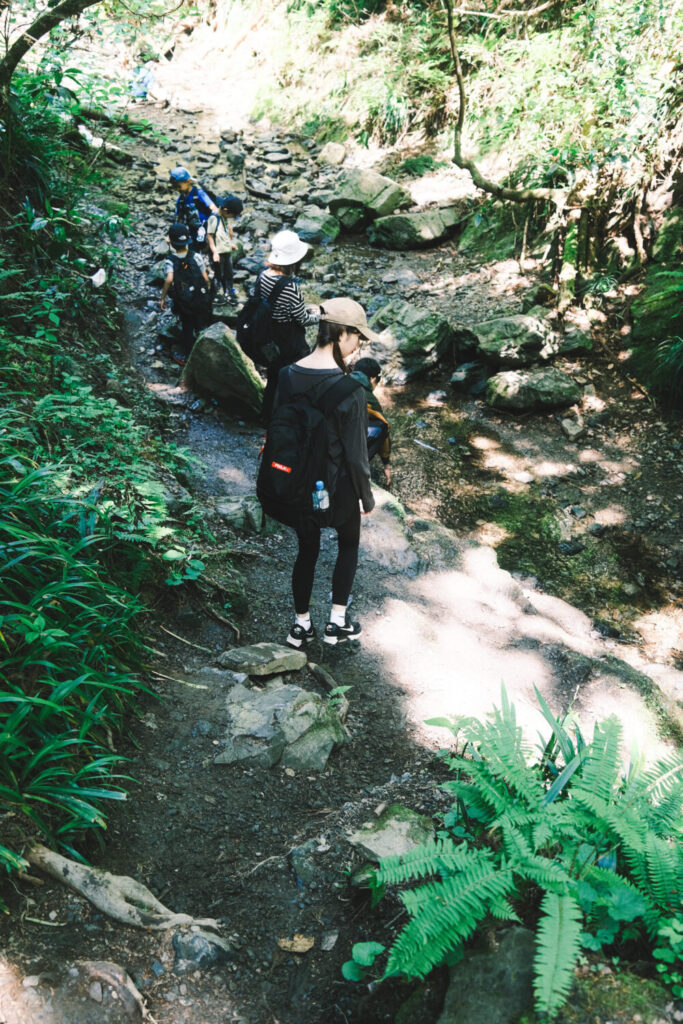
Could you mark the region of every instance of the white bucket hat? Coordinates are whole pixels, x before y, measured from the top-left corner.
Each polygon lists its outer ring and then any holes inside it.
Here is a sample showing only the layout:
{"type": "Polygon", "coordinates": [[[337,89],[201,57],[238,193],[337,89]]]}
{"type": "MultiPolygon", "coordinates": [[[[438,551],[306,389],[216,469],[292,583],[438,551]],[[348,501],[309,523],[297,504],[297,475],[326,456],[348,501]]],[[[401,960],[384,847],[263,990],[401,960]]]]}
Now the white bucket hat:
{"type": "Polygon", "coordinates": [[[271,251],[267,262],[280,266],[289,266],[297,263],[305,257],[310,247],[299,238],[295,232],[290,230],[281,230],[271,240],[271,251]]]}

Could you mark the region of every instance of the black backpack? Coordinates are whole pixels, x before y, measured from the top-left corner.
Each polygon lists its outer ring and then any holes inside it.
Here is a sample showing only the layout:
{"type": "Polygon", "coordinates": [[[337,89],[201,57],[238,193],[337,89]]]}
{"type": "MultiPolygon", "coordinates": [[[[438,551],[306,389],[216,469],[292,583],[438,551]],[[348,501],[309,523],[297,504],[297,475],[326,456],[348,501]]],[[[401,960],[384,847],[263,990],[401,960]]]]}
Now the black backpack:
{"type": "Polygon", "coordinates": [[[326,417],[361,384],[357,381],[346,376],[338,378],[317,397],[312,399],[308,394],[292,395],[290,374],[282,372],[278,384],[280,400],[270,420],[257,477],[257,495],[264,514],[282,523],[296,528],[311,523],[321,526],[331,525],[334,513],[334,494],[330,494],[329,508],[325,510],[313,509],[313,498],[316,482],[322,479],[329,494],[328,465],[328,435],[326,417]]]}
{"type": "Polygon", "coordinates": [[[275,362],[280,354],[280,349],[273,337],[272,313],[278,298],[286,285],[292,280],[289,276],[280,277],[276,282],[268,298],[261,297],[261,274],[256,281],[253,293],[239,312],[235,329],[237,342],[245,353],[258,365],[267,366],[275,362]]]}
{"type": "Polygon", "coordinates": [[[205,280],[194,254],[190,251],[185,255],[170,254],[173,265],[173,293],[174,307],[178,313],[199,313],[210,309],[211,300],[210,289],[205,280]]]}

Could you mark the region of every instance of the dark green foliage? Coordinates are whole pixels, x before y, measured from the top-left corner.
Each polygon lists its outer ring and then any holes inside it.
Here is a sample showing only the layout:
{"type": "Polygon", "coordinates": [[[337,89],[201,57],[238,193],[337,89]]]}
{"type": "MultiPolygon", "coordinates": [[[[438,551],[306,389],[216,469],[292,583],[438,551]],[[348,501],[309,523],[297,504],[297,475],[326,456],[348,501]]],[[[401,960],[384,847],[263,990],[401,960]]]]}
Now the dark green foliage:
{"type": "Polygon", "coordinates": [[[435,170],[448,166],[444,161],[435,160],[431,155],[425,154],[419,156],[409,157],[402,161],[397,170],[413,177],[418,177],[435,170]]]}
{"type": "Polygon", "coordinates": [[[432,720],[429,724],[448,727],[462,748],[443,756],[456,777],[443,786],[455,799],[438,840],[406,855],[383,859],[374,881],[375,888],[413,883],[399,895],[411,918],[391,948],[385,973],[423,976],[466,942],[486,919],[521,920],[536,927],[535,996],[537,1012],[553,1017],[567,996],[581,949],[619,948],[637,939],[652,946],[659,934],[673,942],[667,928],[683,897],[683,852],[679,840],[683,824],[683,759],[674,754],[647,769],[633,763],[624,776],[621,758],[621,725],[614,716],[596,725],[592,741],[586,743],[577,725],[571,734],[565,723],[556,720],[539,694],[542,711],[553,733],[536,758],[524,738],[503,688],[501,709],[494,709],[484,724],[476,719],[432,720]]]}
{"type": "MultiPolygon", "coordinates": [[[[6,413],[1,420],[0,499],[0,660],[0,802],[38,829],[50,843],[70,844],[73,834],[90,827],[105,827],[99,804],[104,799],[124,799],[115,770],[123,758],[111,752],[113,733],[122,731],[126,709],[130,709],[141,686],[138,675],[144,651],[133,621],[142,609],[138,600],[108,581],[102,558],[110,542],[96,527],[93,507],[67,497],[60,488],[63,475],[57,466],[38,466],[22,454],[25,438],[14,433],[6,413]]],[[[17,865],[12,852],[0,849],[0,860],[9,868],[17,865]]]]}
{"type": "Polygon", "coordinates": [[[0,212],[3,239],[0,249],[0,295],[4,318],[0,333],[0,764],[0,871],[22,867],[19,850],[36,836],[77,856],[86,832],[104,829],[106,800],[125,799],[127,780],[114,744],[146,689],[142,681],[147,651],[140,633],[145,598],[157,585],[194,583],[204,570],[198,547],[211,537],[190,499],[169,514],[169,493],[178,489],[172,474],[188,467],[188,458],[164,439],[165,418],[148,394],[117,364],[119,315],[110,285],[94,289],[89,278],[100,266],[116,275],[118,234],[127,227],[122,212],[84,191],[83,169],[48,98],[48,77],[17,72],[7,131],[0,132],[5,190],[0,212]]]}

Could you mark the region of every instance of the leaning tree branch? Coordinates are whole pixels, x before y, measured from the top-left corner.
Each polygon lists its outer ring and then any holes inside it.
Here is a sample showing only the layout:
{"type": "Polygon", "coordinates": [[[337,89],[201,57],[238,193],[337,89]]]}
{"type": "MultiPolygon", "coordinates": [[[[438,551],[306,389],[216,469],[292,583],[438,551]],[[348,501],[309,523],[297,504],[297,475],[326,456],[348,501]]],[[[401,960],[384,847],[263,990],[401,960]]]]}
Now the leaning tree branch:
{"type": "Polygon", "coordinates": [[[557,4],[560,0],[547,0],[543,4],[527,10],[521,9],[504,10],[503,13],[490,13],[483,11],[473,10],[466,8],[455,8],[452,14],[459,14],[497,20],[504,20],[508,17],[521,17],[530,18],[549,9],[557,4]]]}
{"type": "Polygon", "coordinates": [[[78,15],[101,0],[62,0],[56,6],[45,9],[39,16],[28,28],[9,48],[0,62],[0,100],[6,102],[12,76],[16,68],[27,52],[45,35],[65,20],[78,15]]]}
{"type": "Polygon", "coordinates": [[[449,43],[458,87],[459,105],[458,115],[454,131],[454,149],[453,162],[460,168],[469,172],[476,187],[499,198],[519,203],[524,203],[536,200],[550,200],[559,208],[564,208],[568,193],[565,189],[540,188],[513,189],[487,179],[473,161],[464,156],[462,146],[466,108],[466,96],[464,78],[456,40],[454,22],[454,10],[451,0],[444,0],[447,17],[449,43]]]}

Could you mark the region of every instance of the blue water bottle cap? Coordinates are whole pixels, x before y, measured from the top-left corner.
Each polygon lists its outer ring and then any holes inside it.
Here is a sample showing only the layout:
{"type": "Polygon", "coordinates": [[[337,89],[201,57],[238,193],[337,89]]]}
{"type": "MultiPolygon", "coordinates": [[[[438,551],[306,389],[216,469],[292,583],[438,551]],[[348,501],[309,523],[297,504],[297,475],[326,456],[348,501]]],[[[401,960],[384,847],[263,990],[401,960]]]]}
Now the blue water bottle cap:
{"type": "Polygon", "coordinates": [[[316,486],[316,490],[323,490],[324,488],[324,482],[321,480],[317,481],[316,480],[315,488],[316,486]]]}

